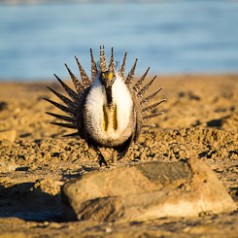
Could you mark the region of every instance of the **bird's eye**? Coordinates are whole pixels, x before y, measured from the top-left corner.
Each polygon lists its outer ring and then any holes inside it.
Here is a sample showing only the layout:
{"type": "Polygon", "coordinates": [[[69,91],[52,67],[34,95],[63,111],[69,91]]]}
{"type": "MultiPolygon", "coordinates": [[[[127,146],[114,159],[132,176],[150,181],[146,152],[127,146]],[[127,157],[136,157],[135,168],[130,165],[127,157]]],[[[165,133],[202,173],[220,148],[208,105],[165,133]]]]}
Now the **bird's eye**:
{"type": "Polygon", "coordinates": [[[113,75],[111,71],[108,76],[108,78],[110,81],[113,77],[113,75]]]}

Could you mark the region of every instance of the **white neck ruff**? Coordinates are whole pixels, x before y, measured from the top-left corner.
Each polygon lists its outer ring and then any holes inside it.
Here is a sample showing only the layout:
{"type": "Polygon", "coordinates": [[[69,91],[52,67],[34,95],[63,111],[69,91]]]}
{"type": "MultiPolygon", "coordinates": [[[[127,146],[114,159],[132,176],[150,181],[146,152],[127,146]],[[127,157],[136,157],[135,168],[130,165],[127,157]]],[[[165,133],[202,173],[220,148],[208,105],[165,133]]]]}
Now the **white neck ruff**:
{"type": "Polygon", "coordinates": [[[117,129],[109,128],[106,132],[103,127],[104,119],[103,105],[104,107],[106,100],[106,94],[104,88],[99,81],[99,77],[96,78],[87,97],[85,107],[85,125],[89,134],[97,141],[111,141],[116,140],[122,137],[128,137],[132,134],[132,129],[128,131],[128,128],[130,124],[131,115],[133,110],[133,103],[131,95],[129,90],[123,79],[116,72],[116,78],[114,83],[112,87],[112,103],[116,106],[117,110],[116,118],[117,122],[117,129]]]}

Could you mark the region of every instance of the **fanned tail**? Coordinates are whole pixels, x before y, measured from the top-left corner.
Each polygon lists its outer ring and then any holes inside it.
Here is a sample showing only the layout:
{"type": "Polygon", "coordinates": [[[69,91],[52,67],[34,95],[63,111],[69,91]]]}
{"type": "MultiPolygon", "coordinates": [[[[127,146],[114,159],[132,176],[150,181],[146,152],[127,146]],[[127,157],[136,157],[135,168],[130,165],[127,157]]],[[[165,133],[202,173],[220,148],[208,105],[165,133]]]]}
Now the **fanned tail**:
{"type": "Polygon", "coordinates": [[[115,71],[114,57],[113,46],[111,49],[111,54],[109,66],[109,70],[114,73],[115,71]]]}
{"type": "Polygon", "coordinates": [[[127,51],[126,53],[125,51],[122,64],[120,70],[120,74],[123,79],[125,79],[125,68],[127,55],[127,51]]]}
{"type": "Polygon", "coordinates": [[[91,84],[91,82],[89,78],[81,64],[76,56],[75,57],[80,73],[81,80],[84,88],[84,89],[90,86],[91,84]]]}
{"type": "MultiPolygon", "coordinates": [[[[51,92],[57,96],[65,105],[63,105],[52,100],[47,98],[43,98],[47,101],[65,113],[69,114],[70,116],[63,115],[57,114],[50,112],[45,112],[48,114],[52,116],[58,120],[65,121],[66,123],[57,122],[57,121],[52,122],[52,124],[67,128],[74,129],[78,129],[78,125],[77,118],[77,112],[80,101],[84,91],[91,85],[91,81],[87,75],[84,69],[80,63],[77,57],[75,56],[76,61],[80,72],[81,81],[74,75],[66,63],[65,65],[67,70],[71,78],[77,92],[76,92],[72,89],[65,83],[56,75],[54,75],[70,98],[69,98],[49,87],[48,88],[51,92]]],[[[92,71],[92,76],[98,73],[97,72],[96,64],[93,58],[92,52],[91,51],[92,71]]],[[[79,136],[80,132],[75,132],[77,133],[71,133],[70,136],[79,136]]]]}
{"type": "Polygon", "coordinates": [[[78,96],[79,95],[66,84],[55,74],[54,75],[59,82],[61,84],[65,91],[72,99],[77,100],[78,96]]]}
{"type": "Polygon", "coordinates": [[[105,55],[104,46],[100,46],[100,66],[101,72],[106,72],[107,71],[107,67],[105,55]]]}
{"type": "Polygon", "coordinates": [[[47,101],[62,111],[67,113],[70,114],[74,114],[75,111],[71,108],[64,106],[54,101],[47,98],[42,98],[47,101]]]}
{"type": "Polygon", "coordinates": [[[75,118],[63,115],[53,113],[49,112],[46,112],[47,114],[52,116],[56,118],[57,119],[62,120],[68,122],[75,123],[76,122],[75,118]]]}
{"type": "Polygon", "coordinates": [[[128,74],[128,75],[125,81],[126,84],[131,84],[133,81],[134,76],[135,72],[135,70],[137,63],[138,59],[136,58],[134,63],[129,73],[128,74]]]}
{"type": "Polygon", "coordinates": [[[59,93],[53,89],[49,87],[47,87],[50,91],[54,93],[57,97],[69,107],[73,107],[74,105],[74,104],[70,99],[59,93]]]}
{"type": "Polygon", "coordinates": [[[150,67],[148,67],[146,71],[142,76],[136,83],[133,88],[134,91],[138,93],[142,86],[142,84],[148,73],[150,69],[150,67]]]}
{"type": "Polygon", "coordinates": [[[79,133],[77,132],[73,133],[63,135],[63,137],[67,138],[68,137],[75,137],[79,136],[80,137],[79,133]]]}
{"type": "Polygon", "coordinates": [[[52,122],[50,123],[61,127],[63,127],[73,129],[77,129],[77,125],[76,124],[68,123],[62,123],[56,122],[52,122]]]}
{"type": "MultiPolygon", "coordinates": [[[[109,64],[107,65],[104,46],[100,46],[100,57],[98,67],[95,61],[92,49],[90,49],[91,65],[91,79],[90,79],[76,56],[75,57],[80,73],[80,80],[75,76],[66,63],[65,65],[75,87],[76,91],[72,89],[55,74],[54,75],[63,88],[67,95],[65,96],[62,94],[49,87],[49,90],[61,100],[62,104],[59,103],[47,98],[44,99],[60,110],[69,115],[62,115],[51,112],[45,112],[56,119],[52,124],[71,129],[75,129],[78,131],[64,136],[65,137],[80,136],[86,140],[83,121],[82,122],[83,118],[78,110],[82,110],[84,100],[83,96],[87,94],[87,90],[100,72],[110,71],[115,73],[115,63],[113,46],[111,49],[109,64]],[[57,120],[63,121],[59,123],[57,120]]],[[[118,72],[128,87],[130,92],[133,91],[132,96],[134,103],[134,114],[136,119],[134,136],[131,137],[133,141],[136,141],[141,131],[142,127],[155,127],[155,125],[144,124],[151,119],[164,113],[157,110],[157,109],[166,99],[155,100],[158,94],[163,88],[158,88],[147,95],[148,91],[151,87],[157,76],[155,76],[150,80],[144,83],[151,67],[148,67],[142,76],[134,83],[133,83],[135,76],[135,70],[137,65],[138,59],[136,58],[127,76],[125,76],[125,72],[127,55],[125,51],[121,66],[118,72]]],[[[127,151],[131,143],[128,142],[125,151],[127,151]]]]}
{"type": "Polygon", "coordinates": [[[149,106],[142,109],[142,112],[145,113],[150,111],[158,106],[162,103],[166,101],[166,99],[163,99],[149,106]]]}
{"type": "Polygon", "coordinates": [[[84,90],[84,87],[78,79],[72,72],[68,66],[69,65],[65,64],[66,68],[67,68],[68,72],[69,73],[73,83],[77,92],[80,93],[84,90]]]}
{"type": "Polygon", "coordinates": [[[137,95],[142,98],[142,96],[143,98],[145,94],[148,90],[154,81],[157,77],[157,75],[156,75],[151,79],[153,80],[151,80],[139,91],[137,95]]]}
{"type": "Polygon", "coordinates": [[[158,93],[163,89],[162,87],[156,90],[156,91],[145,98],[141,100],[140,105],[141,103],[141,107],[142,107],[146,106],[158,93]]]}
{"type": "Polygon", "coordinates": [[[143,121],[145,122],[152,118],[156,117],[163,114],[165,112],[157,112],[150,115],[146,116],[143,117],[143,121]]]}
{"type": "Polygon", "coordinates": [[[162,103],[166,101],[166,99],[162,99],[152,104],[148,105],[157,95],[162,89],[163,88],[160,88],[151,93],[149,96],[145,97],[145,96],[153,83],[157,77],[157,75],[156,75],[147,83],[143,86],[143,82],[145,81],[146,77],[147,76],[150,69],[150,67],[148,67],[144,74],[140,77],[134,85],[133,87],[133,91],[134,91],[137,97],[137,101],[139,102],[141,113],[140,111],[143,122],[142,124],[144,128],[145,127],[154,127],[154,125],[144,124],[145,122],[150,120],[150,119],[158,116],[164,113],[162,112],[157,112],[155,111],[158,106],[162,103]]]}
{"type": "Polygon", "coordinates": [[[96,77],[96,76],[98,73],[96,62],[95,62],[92,49],[90,49],[91,63],[91,80],[94,81],[96,77]]]}

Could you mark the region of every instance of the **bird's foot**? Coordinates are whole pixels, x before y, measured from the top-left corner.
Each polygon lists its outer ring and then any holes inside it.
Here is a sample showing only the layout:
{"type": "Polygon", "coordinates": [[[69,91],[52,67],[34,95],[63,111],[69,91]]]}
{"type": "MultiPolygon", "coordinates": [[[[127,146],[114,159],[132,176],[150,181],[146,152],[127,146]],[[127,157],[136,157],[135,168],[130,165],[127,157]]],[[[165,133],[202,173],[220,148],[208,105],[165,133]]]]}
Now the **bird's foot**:
{"type": "Polygon", "coordinates": [[[99,154],[99,159],[98,157],[100,167],[102,167],[103,163],[107,168],[108,166],[108,165],[105,159],[102,155],[103,154],[99,154]]]}

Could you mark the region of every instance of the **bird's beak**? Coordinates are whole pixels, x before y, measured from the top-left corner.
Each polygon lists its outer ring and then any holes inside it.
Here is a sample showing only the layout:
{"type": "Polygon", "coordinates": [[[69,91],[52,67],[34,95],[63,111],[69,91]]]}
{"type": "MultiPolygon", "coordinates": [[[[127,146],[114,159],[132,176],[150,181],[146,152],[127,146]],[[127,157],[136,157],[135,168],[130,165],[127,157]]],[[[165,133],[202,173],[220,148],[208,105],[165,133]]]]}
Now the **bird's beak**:
{"type": "Polygon", "coordinates": [[[108,88],[112,87],[113,83],[113,81],[109,79],[105,79],[105,87],[108,88]]]}
{"type": "Polygon", "coordinates": [[[112,72],[108,72],[110,73],[104,74],[103,72],[102,77],[104,81],[105,88],[111,88],[114,82],[113,72],[112,74],[112,72]]]}

